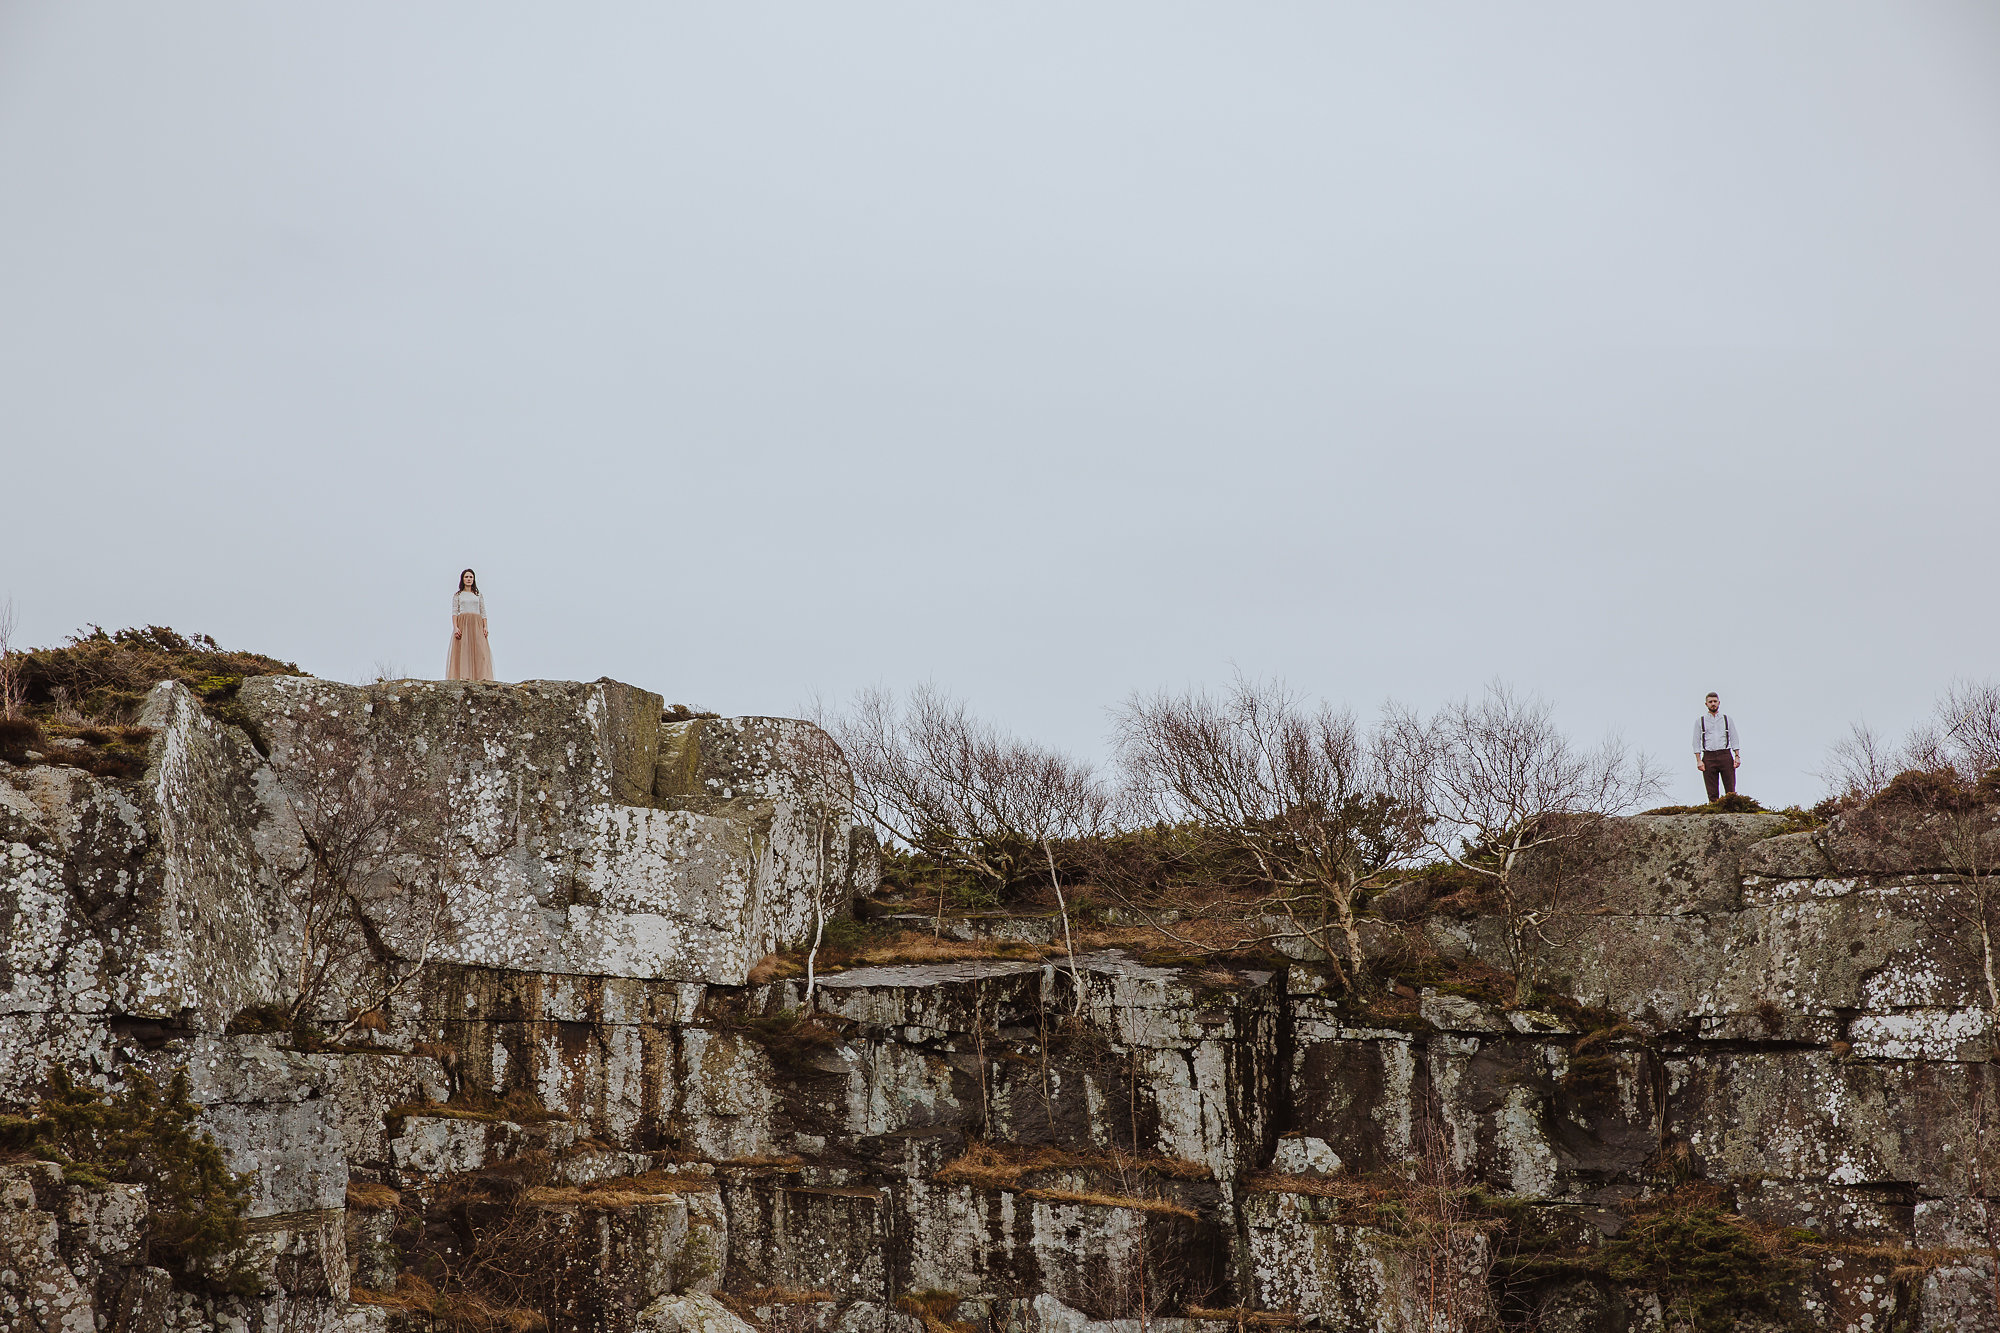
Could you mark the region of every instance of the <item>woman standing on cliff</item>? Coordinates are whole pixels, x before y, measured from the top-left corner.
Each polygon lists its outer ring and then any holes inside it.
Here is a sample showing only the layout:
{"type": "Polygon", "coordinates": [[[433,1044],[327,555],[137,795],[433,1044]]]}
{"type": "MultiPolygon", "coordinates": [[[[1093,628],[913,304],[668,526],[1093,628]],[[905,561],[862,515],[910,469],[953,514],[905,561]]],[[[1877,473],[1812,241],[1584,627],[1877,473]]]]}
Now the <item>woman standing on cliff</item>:
{"type": "Polygon", "coordinates": [[[467,568],[462,571],[453,600],[453,633],[448,655],[446,680],[494,680],[485,612],[474,569],[467,568]]]}

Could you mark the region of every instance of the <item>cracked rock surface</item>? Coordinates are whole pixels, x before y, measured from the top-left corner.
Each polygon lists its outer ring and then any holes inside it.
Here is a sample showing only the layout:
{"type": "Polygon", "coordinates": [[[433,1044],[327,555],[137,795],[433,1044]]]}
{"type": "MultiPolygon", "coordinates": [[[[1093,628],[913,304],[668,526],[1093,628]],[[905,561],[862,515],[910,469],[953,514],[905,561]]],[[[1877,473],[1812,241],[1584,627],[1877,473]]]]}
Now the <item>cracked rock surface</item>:
{"type": "MultiPolygon", "coordinates": [[[[242,685],[243,728],[221,724],[177,684],[150,696],[151,765],[134,781],[0,763],[0,1102],[27,1111],[54,1065],[103,1090],[137,1067],[162,1080],[178,1069],[234,1169],[253,1172],[249,1218],[257,1291],[227,1294],[152,1262],[143,1190],[69,1184],[55,1163],[0,1163],[0,1323],[34,1330],[428,1329],[410,1293],[484,1225],[514,1227],[551,1330],[899,1333],[1190,1333],[1251,1325],[1414,1331],[1425,1327],[1395,1180],[1427,1151],[1574,1266],[1533,1278],[1543,1329],[1588,1333],[1668,1328],[1659,1300],[1591,1268],[1587,1257],[1680,1173],[1723,1185],[1757,1225],[1811,1231],[1813,1266],[1794,1318],[1822,1330],[1996,1330],[1993,1017],[1959,881],[1892,861],[1855,871],[1771,815],[1678,815],[1616,821],[1596,904],[1546,961],[1551,994],[1531,1004],[1451,979],[1505,966],[1505,932],[1480,915],[1366,923],[1382,969],[1419,949],[1442,977],[1364,1005],[1333,991],[1312,957],[1161,964],[1108,948],[1049,963],[998,959],[860,967],[823,976],[809,1024],[799,980],[752,984],[752,969],[874,886],[873,844],[851,819],[817,820],[796,761],[811,727],[781,718],[662,720],[660,696],[614,682],[338,684],[272,676],[242,685]],[[299,795],[335,741],[388,772],[418,774],[454,811],[448,856],[455,931],[420,976],[332,1050],[242,1020],[294,996],[301,932],[299,795]]],[[[1048,939],[1046,921],[978,923],[985,939],[1048,939]]],[[[1497,1228],[1464,1251],[1474,1268],[1499,1257],[1497,1228]]]]}

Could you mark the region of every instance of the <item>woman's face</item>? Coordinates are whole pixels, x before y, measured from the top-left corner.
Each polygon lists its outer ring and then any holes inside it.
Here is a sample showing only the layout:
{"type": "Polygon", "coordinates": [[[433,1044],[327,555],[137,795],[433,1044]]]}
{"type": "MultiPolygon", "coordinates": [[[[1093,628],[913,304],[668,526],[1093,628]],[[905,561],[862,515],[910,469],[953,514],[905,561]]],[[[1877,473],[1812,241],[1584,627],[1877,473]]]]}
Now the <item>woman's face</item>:
{"type": "Polygon", "coordinates": [[[470,590],[474,584],[475,576],[472,571],[468,570],[461,574],[461,590],[470,590]]]}

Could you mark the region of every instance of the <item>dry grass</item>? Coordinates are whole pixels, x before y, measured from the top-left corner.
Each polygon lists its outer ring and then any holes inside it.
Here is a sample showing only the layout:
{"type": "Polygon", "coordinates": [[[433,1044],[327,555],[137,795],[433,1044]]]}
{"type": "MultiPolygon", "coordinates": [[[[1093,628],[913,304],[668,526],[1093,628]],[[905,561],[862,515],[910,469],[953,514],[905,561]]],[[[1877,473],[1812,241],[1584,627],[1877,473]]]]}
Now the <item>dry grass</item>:
{"type": "MultiPolygon", "coordinates": [[[[1217,914],[1180,920],[1169,926],[1077,927],[1073,937],[1078,953],[1122,948],[1167,963],[1192,962],[1247,951],[1268,952],[1267,930],[1261,920],[1260,899],[1227,896],[1206,904],[1203,909],[1217,914]]],[[[1040,963],[1066,955],[1062,943],[999,939],[954,940],[921,929],[899,928],[892,933],[864,935],[855,942],[823,945],[815,965],[821,976],[858,967],[996,960],[1040,963]]],[[[749,973],[749,982],[759,985],[805,975],[804,953],[767,954],[749,973]]],[[[1226,968],[1208,967],[1194,981],[1209,988],[1239,988],[1247,983],[1226,968]]]]}
{"type": "Polygon", "coordinates": [[[1807,1242],[1800,1245],[1800,1250],[1807,1254],[1837,1256],[1852,1263],[1890,1265],[1892,1280],[1915,1279],[1947,1265],[1991,1259],[1990,1251],[1977,1248],[1955,1247],[1918,1248],[1896,1244],[1851,1242],[1807,1242]]]}
{"type": "Polygon", "coordinates": [[[547,1328],[547,1318],[532,1309],[498,1306],[473,1294],[445,1294],[410,1272],[399,1274],[395,1288],[385,1293],[356,1287],[351,1289],[351,1302],[427,1318],[434,1329],[460,1333],[536,1333],[547,1328]]]}
{"type": "Polygon", "coordinates": [[[1094,1154],[1079,1154],[1046,1145],[1022,1146],[975,1141],[957,1158],[941,1167],[933,1176],[935,1182],[1004,1189],[1014,1187],[1024,1175],[1038,1171],[1077,1169],[1143,1173],[1185,1180],[1204,1180],[1213,1177],[1209,1167],[1175,1158],[1141,1156],[1116,1150],[1094,1154]]]}
{"type": "Polygon", "coordinates": [[[1288,1328],[1298,1326],[1301,1321],[1297,1314],[1277,1311],[1252,1310],[1242,1307],[1215,1308],[1191,1305],[1185,1309],[1185,1317],[1194,1320],[1227,1322],[1241,1327],[1262,1328],[1288,1328]]]}
{"type": "Polygon", "coordinates": [[[956,940],[909,930],[900,930],[896,934],[853,951],[838,961],[845,966],[868,966],[933,963],[992,959],[1038,961],[1063,953],[1062,946],[1015,940],[956,940]]]}
{"type": "Polygon", "coordinates": [[[346,1187],[346,1202],[349,1207],[374,1210],[382,1210],[395,1208],[401,1204],[401,1195],[394,1189],[385,1185],[373,1183],[351,1182],[346,1187]]]}
{"type": "Polygon", "coordinates": [[[500,1098],[469,1092],[464,1096],[446,1103],[424,1101],[398,1104],[387,1109],[386,1118],[419,1117],[452,1119],[490,1123],[534,1124],[570,1120],[569,1116],[543,1108],[531,1092],[517,1089],[500,1098]]]}
{"type": "Polygon", "coordinates": [[[655,1171],[637,1175],[609,1178],[576,1186],[538,1186],[525,1189],[520,1196],[522,1203],[543,1208],[580,1208],[604,1210],[621,1210],[638,1206],[670,1202],[679,1194],[714,1189],[716,1179],[708,1174],[655,1171]]]}
{"type": "Polygon", "coordinates": [[[1192,1207],[1174,1200],[1152,1197],[1120,1196],[1091,1191],[1079,1191],[1032,1188],[1020,1191],[1021,1197],[1053,1202],[1125,1209],[1198,1220],[1200,1214],[1192,1207]]]}
{"type": "Polygon", "coordinates": [[[750,1307],[810,1304],[832,1302],[840,1299],[836,1293],[824,1289],[803,1290],[774,1287],[752,1287],[735,1294],[735,1299],[750,1307]]]}
{"type": "Polygon", "coordinates": [[[1251,1175],[1246,1182],[1246,1188],[1251,1192],[1286,1193],[1334,1199],[1352,1203],[1378,1203],[1393,1196],[1394,1191],[1389,1183],[1378,1179],[1351,1176],[1331,1177],[1292,1175],[1260,1171],[1251,1175]]]}
{"type": "Polygon", "coordinates": [[[755,964],[746,976],[747,985],[760,986],[795,975],[804,975],[804,965],[776,953],[766,955],[755,964]]]}
{"type": "Polygon", "coordinates": [[[947,1318],[960,1305],[961,1297],[955,1292],[929,1290],[905,1293],[897,1298],[897,1307],[901,1312],[921,1318],[927,1333],[977,1333],[979,1325],[973,1321],[953,1322],[947,1318]]]}
{"type": "MultiPolygon", "coordinates": [[[[1062,946],[1010,940],[957,940],[901,928],[888,936],[867,939],[854,945],[830,945],[823,947],[816,962],[816,971],[822,976],[858,967],[938,963],[996,959],[1038,962],[1063,953],[1062,946]]],[[[805,975],[805,961],[803,953],[768,954],[747,974],[750,984],[759,985],[805,975]]]]}

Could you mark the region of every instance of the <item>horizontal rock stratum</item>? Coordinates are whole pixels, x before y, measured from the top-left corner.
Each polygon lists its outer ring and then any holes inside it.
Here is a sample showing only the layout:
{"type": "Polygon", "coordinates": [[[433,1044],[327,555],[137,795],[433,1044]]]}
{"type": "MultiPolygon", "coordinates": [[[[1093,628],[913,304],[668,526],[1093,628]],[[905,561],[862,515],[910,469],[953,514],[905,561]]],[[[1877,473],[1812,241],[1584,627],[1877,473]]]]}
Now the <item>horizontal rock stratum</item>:
{"type": "Polygon", "coordinates": [[[825,976],[809,1016],[800,978],[752,982],[760,959],[800,948],[876,883],[874,842],[851,818],[839,756],[808,724],[780,719],[663,720],[660,697],[621,683],[385,683],[368,689],[277,676],[245,682],[230,726],[175,684],[150,696],[151,765],[137,781],[0,763],[1,1100],[26,1112],[56,1065],[95,1088],[179,1072],[234,1169],[250,1171],[250,1281],[229,1292],[148,1252],[144,1191],[72,1182],[51,1162],[0,1163],[0,1311],[13,1329],[496,1329],[531,1307],[555,1330],[882,1333],[1142,1333],[1304,1325],[1340,1330],[1484,1329],[1497,1317],[1557,1333],[1667,1329],[1675,1286],[1605,1255],[1688,1256],[1636,1247],[1675,1199],[1688,1235],[1713,1244],[1711,1198],[1804,1275],[1742,1328],[1996,1330],[1993,1003],[1980,883],[1930,867],[1849,856],[1828,836],[1764,815],[1679,815],[1615,820],[1601,836],[1587,911],[1541,925],[1540,993],[1512,994],[1508,933],[1475,903],[1444,913],[1383,900],[1363,934],[1388,987],[1364,1003],[1336,992],[1313,957],[1176,958],[1093,943],[1071,964],[1047,949],[1062,932],[1042,917],[946,919],[941,928],[995,956],[859,966],[825,976]],[[317,959],[324,977],[296,1034],[277,1021],[317,959]],[[313,887],[338,880],[358,917],[339,937],[313,887]]]}

